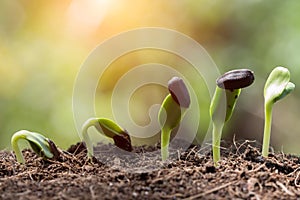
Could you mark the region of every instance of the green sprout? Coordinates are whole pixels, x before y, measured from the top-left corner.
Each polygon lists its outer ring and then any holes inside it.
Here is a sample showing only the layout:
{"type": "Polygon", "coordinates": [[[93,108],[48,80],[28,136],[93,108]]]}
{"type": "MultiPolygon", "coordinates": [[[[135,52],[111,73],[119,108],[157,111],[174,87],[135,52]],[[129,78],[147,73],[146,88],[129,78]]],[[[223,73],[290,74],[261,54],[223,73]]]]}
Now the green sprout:
{"type": "Polygon", "coordinates": [[[215,165],[220,159],[220,145],[222,132],[224,124],[231,118],[237,99],[239,96],[242,88],[246,87],[252,84],[254,80],[254,76],[253,72],[247,69],[241,69],[237,70],[233,70],[226,73],[217,79],[217,86],[213,97],[211,102],[210,109],[210,114],[213,124],[212,142],[213,144],[212,148],[213,154],[213,158],[215,165]],[[224,103],[226,100],[226,104],[224,103]]]}
{"type": "Polygon", "coordinates": [[[283,67],[276,67],[270,74],[266,82],[264,89],[264,94],[265,104],[264,102],[265,110],[265,117],[264,134],[262,151],[262,155],[266,157],[268,156],[270,140],[271,131],[272,117],[272,110],[274,103],[283,98],[287,95],[292,91],[294,90],[295,86],[291,81],[290,83],[290,74],[289,70],[283,67]]]}
{"type": "Polygon", "coordinates": [[[89,159],[90,158],[94,155],[93,150],[93,146],[89,136],[88,135],[88,131],[89,127],[93,126],[101,133],[110,138],[114,140],[115,145],[120,148],[127,151],[132,151],[132,149],[131,140],[129,135],[126,130],[123,130],[122,128],[112,121],[108,119],[104,118],[89,118],[84,124],[82,128],[82,133],[83,139],[87,147],[88,155],[89,159]]]}
{"type": "Polygon", "coordinates": [[[170,93],[166,97],[163,102],[159,111],[158,118],[161,128],[161,156],[163,161],[167,159],[169,155],[168,149],[170,140],[171,133],[174,128],[178,126],[190,104],[190,97],[187,88],[182,79],[177,77],[173,77],[168,83],[168,89],[170,93]]]}
{"type": "Polygon", "coordinates": [[[25,130],[21,130],[13,134],[11,139],[11,143],[13,150],[14,151],[18,162],[23,164],[25,161],[23,156],[19,147],[18,141],[21,139],[24,139],[28,141],[31,147],[34,151],[36,153],[40,156],[46,159],[58,158],[59,156],[59,152],[54,142],[49,139],[38,133],[32,132],[25,130]]]}

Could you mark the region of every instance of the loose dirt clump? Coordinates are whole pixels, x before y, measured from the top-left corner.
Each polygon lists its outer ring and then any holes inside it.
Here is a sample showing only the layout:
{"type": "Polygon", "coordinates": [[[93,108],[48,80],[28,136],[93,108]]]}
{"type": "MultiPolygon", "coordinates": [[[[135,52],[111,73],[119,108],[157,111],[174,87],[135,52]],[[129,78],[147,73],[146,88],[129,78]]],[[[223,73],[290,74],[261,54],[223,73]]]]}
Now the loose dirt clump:
{"type": "Polygon", "coordinates": [[[300,199],[300,158],[296,156],[283,154],[272,154],[266,159],[261,156],[260,151],[251,143],[247,141],[242,144],[235,144],[230,147],[222,149],[222,158],[217,167],[213,164],[210,150],[205,152],[198,146],[191,146],[187,151],[179,150],[175,151],[167,162],[161,162],[157,153],[158,147],[136,147],[131,154],[121,153],[112,145],[99,145],[95,150],[101,158],[95,158],[91,161],[87,158],[85,146],[81,143],[71,146],[68,151],[63,151],[57,160],[43,160],[30,150],[22,151],[26,161],[25,165],[18,164],[13,153],[6,151],[0,151],[0,199],[7,199],[235,199],[239,198],[246,199],[300,199]]]}

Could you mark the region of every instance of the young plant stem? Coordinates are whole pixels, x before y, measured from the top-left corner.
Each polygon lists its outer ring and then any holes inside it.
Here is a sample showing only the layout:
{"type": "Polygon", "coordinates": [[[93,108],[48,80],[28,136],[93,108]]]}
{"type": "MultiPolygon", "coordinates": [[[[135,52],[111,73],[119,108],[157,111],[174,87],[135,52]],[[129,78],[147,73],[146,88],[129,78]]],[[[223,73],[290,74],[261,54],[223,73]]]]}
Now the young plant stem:
{"type": "Polygon", "coordinates": [[[169,94],[165,99],[160,109],[158,117],[161,128],[161,152],[162,160],[165,161],[168,157],[169,153],[168,151],[168,147],[170,142],[170,138],[171,132],[174,128],[178,126],[185,112],[186,108],[181,108],[179,104],[172,98],[171,94],[169,94]]]}
{"type": "Polygon", "coordinates": [[[212,137],[212,144],[213,160],[215,165],[217,165],[217,163],[220,159],[220,143],[223,126],[225,118],[225,109],[222,109],[223,106],[222,103],[224,99],[225,101],[224,94],[225,93],[222,88],[216,87],[216,89],[210,105],[210,115],[212,119],[213,124],[212,137]]]}
{"type": "Polygon", "coordinates": [[[222,133],[223,125],[222,123],[213,123],[213,136],[212,140],[213,144],[212,148],[213,154],[213,160],[216,166],[217,163],[220,159],[220,145],[221,137],[222,133]]]}
{"type": "Polygon", "coordinates": [[[21,139],[26,139],[26,137],[22,134],[15,134],[12,138],[11,140],[12,148],[13,149],[16,156],[16,158],[18,162],[23,164],[24,162],[25,164],[25,161],[20,149],[18,144],[18,140],[21,139]]]}
{"type": "Polygon", "coordinates": [[[222,132],[224,125],[231,117],[235,107],[237,99],[241,93],[241,89],[237,89],[231,90],[225,89],[225,90],[217,86],[213,97],[212,100],[210,108],[210,115],[212,119],[213,123],[213,131],[212,135],[213,143],[212,149],[213,153],[213,159],[216,166],[218,164],[217,163],[220,159],[220,144],[222,133],[222,132]]]}
{"type": "Polygon", "coordinates": [[[270,140],[271,133],[272,117],[272,109],[274,104],[269,102],[267,103],[265,103],[265,116],[264,133],[263,141],[262,152],[262,156],[266,157],[268,156],[270,140]]]}
{"type": "Polygon", "coordinates": [[[91,140],[88,134],[88,129],[92,126],[97,126],[98,124],[98,119],[96,118],[91,118],[87,120],[82,127],[82,134],[83,140],[85,143],[87,150],[88,154],[88,158],[92,158],[93,154],[94,156],[93,149],[93,145],[91,140]]]}
{"type": "Polygon", "coordinates": [[[169,150],[168,152],[170,137],[171,133],[171,129],[170,128],[164,127],[161,131],[161,153],[162,161],[165,161],[169,156],[169,150]]]}

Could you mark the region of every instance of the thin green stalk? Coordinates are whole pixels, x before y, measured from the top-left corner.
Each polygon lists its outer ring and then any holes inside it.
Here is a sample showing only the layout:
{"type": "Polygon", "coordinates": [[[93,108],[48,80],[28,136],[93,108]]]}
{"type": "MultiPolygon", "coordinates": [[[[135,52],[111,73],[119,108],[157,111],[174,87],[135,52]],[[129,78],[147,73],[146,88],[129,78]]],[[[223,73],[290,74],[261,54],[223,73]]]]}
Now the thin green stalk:
{"type": "Polygon", "coordinates": [[[168,149],[168,148],[170,141],[170,135],[172,130],[177,126],[178,126],[186,110],[185,108],[180,109],[182,108],[174,100],[170,94],[165,98],[165,99],[163,103],[159,112],[159,116],[158,117],[161,128],[161,153],[162,159],[163,161],[167,159],[169,154],[168,149]]]}
{"type": "Polygon", "coordinates": [[[162,127],[161,134],[161,156],[163,161],[165,161],[169,156],[169,152],[168,150],[170,138],[171,133],[171,129],[166,127],[164,127],[163,129],[162,127]]]}
{"type": "Polygon", "coordinates": [[[212,143],[213,143],[212,149],[213,153],[213,160],[216,166],[217,164],[217,163],[220,159],[220,145],[222,132],[223,126],[225,124],[219,123],[213,123],[213,136],[212,140],[213,139],[212,143]]]}
{"type": "Polygon", "coordinates": [[[87,149],[88,155],[89,159],[90,158],[94,155],[93,152],[93,146],[87,131],[90,126],[83,126],[82,132],[83,140],[85,143],[87,149]]]}
{"type": "Polygon", "coordinates": [[[270,140],[271,132],[272,118],[272,114],[273,102],[271,103],[265,103],[265,115],[264,132],[263,145],[262,150],[262,154],[265,158],[266,157],[268,156],[270,140]]]}
{"type": "Polygon", "coordinates": [[[21,151],[18,144],[18,140],[20,139],[24,139],[27,138],[23,135],[18,133],[16,134],[14,134],[11,140],[12,148],[13,149],[16,156],[16,158],[18,162],[23,164],[24,162],[25,164],[25,161],[21,151]]]}

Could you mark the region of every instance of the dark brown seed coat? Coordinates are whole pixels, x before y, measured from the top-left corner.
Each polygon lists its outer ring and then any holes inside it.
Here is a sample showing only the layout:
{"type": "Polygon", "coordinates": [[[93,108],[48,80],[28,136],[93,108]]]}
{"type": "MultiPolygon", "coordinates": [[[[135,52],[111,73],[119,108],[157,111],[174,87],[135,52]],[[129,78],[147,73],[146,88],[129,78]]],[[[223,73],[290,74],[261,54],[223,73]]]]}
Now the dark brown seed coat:
{"type": "Polygon", "coordinates": [[[246,87],[250,85],[254,82],[254,74],[251,70],[245,69],[237,69],[239,70],[235,70],[229,71],[227,72],[217,79],[217,86],[221,88],[231,90],[238,89],[246,87]]]}
{"type": "Polygon", "coordinates": [[[181,78],[177,77],[173,77],[168,83],[168,89],[172,97],[180,106],[181,107],[188,108],[190,104],[190,96],[187,88],[185,84],[181,78]]]}

